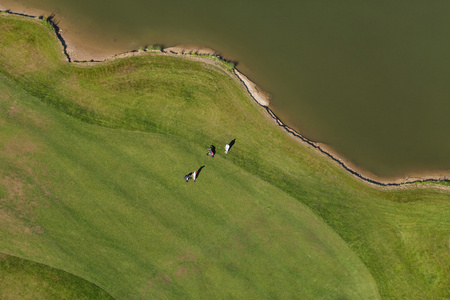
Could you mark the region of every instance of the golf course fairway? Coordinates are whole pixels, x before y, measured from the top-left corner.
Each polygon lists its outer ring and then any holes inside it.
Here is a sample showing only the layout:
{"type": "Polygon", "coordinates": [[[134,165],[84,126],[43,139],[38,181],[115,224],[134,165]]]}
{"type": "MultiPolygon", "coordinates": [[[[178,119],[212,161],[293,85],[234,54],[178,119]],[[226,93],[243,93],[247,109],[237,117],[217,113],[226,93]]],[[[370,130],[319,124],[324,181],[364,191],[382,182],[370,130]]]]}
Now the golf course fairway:
{"type": "MultiPolygon", "coordinates": [[[[250,96],[227,64],[211,58],[183,55],[175,56],[149,52],[99,63],[70,63],[65,60],[61,45],[49,24],[42,20],[0,13],[0,249],[2,261],[17,257],[34,263],[32,269],[51,268],[72,278],[63,282],[69,287],[54,298],[70,298],[75,288],[86,289],[86,298],[145,299],[255,299],[266,298],[293,299],[437,299],[449,297],[450,275],[450,192],[447,184],[407,185],[397,188],[375,187],[357,179],[334,162],[285,133],[250,96]],[[185,182],[183,176],[202,167],[196,182],[185,182]],[[217,153],[213,159],[206,155],[209,145],[216,145],[217,153]],[[234,138],[235,143],[227,155],[222,148],[234,138]]],[[[39,276],[24,277],[20,268],[1,268],[0,281],[32,280],[39,286],[39,276]]],[[[17,298],[13,290],[0,285],[0,298],[17,298]]],[[[23,298],[47,298],[30,289],[23,298]]],[[[55,277],[41,276],[50,289],[55,277]]]]}

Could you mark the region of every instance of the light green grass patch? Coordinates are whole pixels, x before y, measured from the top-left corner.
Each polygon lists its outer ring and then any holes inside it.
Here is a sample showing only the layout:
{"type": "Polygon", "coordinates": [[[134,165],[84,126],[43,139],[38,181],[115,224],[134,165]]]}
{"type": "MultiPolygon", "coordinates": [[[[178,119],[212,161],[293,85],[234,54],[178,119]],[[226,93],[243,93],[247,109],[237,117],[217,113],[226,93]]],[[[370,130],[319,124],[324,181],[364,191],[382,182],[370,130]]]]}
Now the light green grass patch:
{"type": "MultiPolygon", "coordinates": [[[[284,192],[240,168],[223,156],[218,155],[213,159],[206,157],[204,147],[175,136],[110,129],[85,124],[54,112],[41,104],[25,99],[27,94],[22,94],[25,98],[18,102],[21,111],[36,110],[39,116],[49,116],[49,126],[39,128],[27,125],[25,114],[16,116],[20,122],[9,119],[5,131],[11,126],[18,133],[5,144],[15,143],[15,139],[31,144],[25,160],[16,156],[9,158],[10,165],[17,168],[17,183],[28,182],[21,193],[37,201],[36,205],[21,203],[28,211],[23,219],[23,230],[35,235],[38,243],[20,249],[24,256],[67,270],[95,283],[116,297],[142,296],[151,297],[213,297],[219,295],[226,297],[253,297],[301,295],[308,297],[318,296],[328,298],[337,295],[356,298],[367,293],[377,294],[370,276],[362,264],[341,239],[308,209],[284,192]],[[196,183],[185,183],[182,176],[189,171],[196,169],[205,164],[196,183]],[[25,166],[32,166],[27,173],[25,166]]],[[[23,233],[14,237],[19,241],[28,238],[23,233]]],[[[3,250],[19,251],[7,244],[3,250]]],[[[16,198],[8,198],[9,202],[18,202],[16,198]]]]}

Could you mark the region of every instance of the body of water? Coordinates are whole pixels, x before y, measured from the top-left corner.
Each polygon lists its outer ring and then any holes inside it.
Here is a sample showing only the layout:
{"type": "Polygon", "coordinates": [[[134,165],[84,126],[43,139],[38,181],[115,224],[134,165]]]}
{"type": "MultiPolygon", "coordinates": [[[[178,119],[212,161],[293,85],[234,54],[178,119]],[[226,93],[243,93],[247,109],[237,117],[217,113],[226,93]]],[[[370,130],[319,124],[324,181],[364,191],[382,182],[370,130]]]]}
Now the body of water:
{"type": "Polygon", "coordinates": [[[170,0],[165,1],[71,0],[0,0],[4,8],[38,10],[55,13],[65,33],[75,44],[91,53],[105,51],[121,52],[153,44],[174,45],[182,43],[203,45],[219,51],[227,58],[238,61],[238,69],[272,95],[271,106],[281,119],[311,140],[326,144],[352,165],[364,170],[369,174],[386,178],[398,178],[410,175],[449,174],[450,166],[450,38],[450,0],[437,0],[429,2],[414,0],[404,1],[316,0],[304,1],[232,0],[224,2],[197,0],[188,1],[170,0]]]}

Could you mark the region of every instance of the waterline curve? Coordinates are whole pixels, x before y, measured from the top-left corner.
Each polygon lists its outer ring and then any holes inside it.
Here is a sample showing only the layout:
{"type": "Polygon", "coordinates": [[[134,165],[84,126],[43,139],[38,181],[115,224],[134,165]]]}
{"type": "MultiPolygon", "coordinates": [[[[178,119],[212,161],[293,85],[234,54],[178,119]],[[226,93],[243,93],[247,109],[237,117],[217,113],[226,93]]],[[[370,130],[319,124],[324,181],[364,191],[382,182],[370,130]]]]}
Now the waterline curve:
{"type": "MultiPolygon", "coordinates": [[[[326,149],[320,144],[310,140],[282,122],[280,118],[269,107],[269,100],[259,88],[243,74],[234,67],[234,72],[236,76],[243,84],[248,93],[260,106],[264,108],[270,117],[281,127],[287,132],[298,139],[317,150],[321,153],[337,163],[347,171],[356,177],[368,183],[380,186],[399,186],[412,183],[433,182],[450,182],[448,175],[440,175],[425,177],[409,177],[392,181],[377,180],[352,167],[342,159],[335,153],[326,149]]],[[[90,60],[80,61],[72,59],[68,50],[68,44],[62,34],[62,30],[59,28],[58,23],[53,21],[53,15],[45,19],[52,27],[63,48],[63,52],[68,62],[70,63],[91,62],[95,63],[132,55],[139,55],[143,50],[135,50],[117,55],[111,57],[103,60],[90,60]]],[[[172,48],[163,48],[159,53],[166,55],[189,55],[189,53],[181,52],[181,53],[170,50],[172,48]]],[[[8,10],[4,11],[0,10],[0,12],[31,18],[44,18],[41,16],[35,16],[28,14],[21,13],[8,10]]]]}

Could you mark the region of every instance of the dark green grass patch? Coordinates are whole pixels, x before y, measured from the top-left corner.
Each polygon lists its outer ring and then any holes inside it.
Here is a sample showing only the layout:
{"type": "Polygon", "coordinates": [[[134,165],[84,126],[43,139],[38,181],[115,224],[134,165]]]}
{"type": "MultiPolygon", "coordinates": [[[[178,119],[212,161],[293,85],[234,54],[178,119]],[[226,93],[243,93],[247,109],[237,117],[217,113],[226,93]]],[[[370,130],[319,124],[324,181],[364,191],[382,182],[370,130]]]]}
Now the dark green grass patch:
{"type": "Polygon", "coordinates": [[[54,269],[50,267],[16,257],[3,254],[0,254],[0,298],[3,299],[113,299],[110,295],[91,283],[61,270],[54,269]]]}

